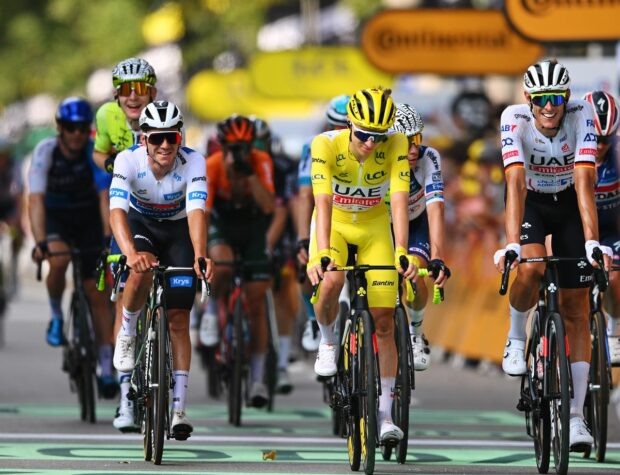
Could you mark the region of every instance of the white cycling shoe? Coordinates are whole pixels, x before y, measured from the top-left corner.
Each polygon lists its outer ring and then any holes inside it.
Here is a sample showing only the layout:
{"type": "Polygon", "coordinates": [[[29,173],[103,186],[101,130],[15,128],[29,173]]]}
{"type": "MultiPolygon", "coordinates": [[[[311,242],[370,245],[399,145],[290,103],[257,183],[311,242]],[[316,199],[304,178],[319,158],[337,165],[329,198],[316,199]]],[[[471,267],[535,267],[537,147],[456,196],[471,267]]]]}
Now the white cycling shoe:
{"type": "Polygon", "coordinates": [[[124,433],[133,432],[139,432],[140,430],[139,425],[135,423],[134,416],[133,403],[130,402],[129,404],[125,404],[121,403],[120,407],[117,410],[116,415],[113,421],[113,426],[120,431],[124,433]]]}
{"type": "Polygon", "coordinates": [[[135,365],[135,343],[136,337],[128,336],[123,336],[119,333],[117,336],[113,359],[113,364],[117,371],[132,373],[135,365]]]}
{"type": "Polygon", "coordinates": [[[585,452],[592,447],[594,441],[592,436],[589,431],[583,418],[579,416],[574,416],[570,418],[570,432],[569,436],[570,444],[570,451],[577,452],[585,452]]]}
{"type": "Polygon", "coordinates": [[[171,429],[172,436],[177,440],[186,440],[190,435],[193,430],[193,426],[189,421],[186,416],[185,411],[175,410],[173,414],[171,429]]]}
{"type": "Polygon", "coordinates": [[[381,424],[380,433],[380,439],[381,443],[396,443],[400,441],[404,436],[403,431],[391,421],[386,420],[381,424]]]}
{"type": "Polygon", "coordinates": [[[301,343],[304,350],[308,352],[314,352],[318,350],[320,342],[321,336],[318,324],[315,320],[308,320],[305,325],[304,331],[302,337],[301,343]]]}
{"type": "Polygon", "coordinates": [[[505,373],[512,376],[519,376],[525,374],[526,370],[525,351],[525,341],[523,340],[508,338],[505,348],[502,363],[502,368],[505,373]]]}
{"type": "Polygon", "coordinates": [[[423,371],[427,369],[430,363],[430,350],[429,346],[428,341],[423,334],[417,335],[411,334],[411,340],[414,364],[414,371],[423,371]]]}
{"type": "Polygon", "coordinates": [[[314,367],[315,373],[320,376],[325,377],[330,377],[335,375],[337,371],[336,360],[337,357],[336,352],[338,347],[336,345],[328,344],[320,344],[318,348],[317,356],[314,367]]]}

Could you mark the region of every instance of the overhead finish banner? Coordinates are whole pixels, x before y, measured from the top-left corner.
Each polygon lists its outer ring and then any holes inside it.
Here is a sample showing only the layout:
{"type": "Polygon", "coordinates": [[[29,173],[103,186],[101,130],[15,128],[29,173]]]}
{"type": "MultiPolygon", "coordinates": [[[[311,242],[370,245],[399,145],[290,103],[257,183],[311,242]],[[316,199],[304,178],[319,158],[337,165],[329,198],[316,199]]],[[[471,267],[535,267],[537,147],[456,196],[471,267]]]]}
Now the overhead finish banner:
{"type": "Polygon", "coordinates": [[[359,89],[377,86],[391,87],[394,80],[393,76],[378,69],[369,62],[358,48],[350,47],[308,47],[297,50],[263,53],[256,54],[250,63],[249,70],[256,91],[266,96],[295,99],[328,100],[337,95],[350,94],[359,89]]]}
{"type": "Polygon", "coordinates": [[[543,53],[542,46],[525,39],[511,29],[501,11],[420,9],[412,10],[386,10],[371,18],[362,31],[361,44],[364,53],[371,63],[381,70],[391,73],[426,73],[462,75],[503,74],[510,75],[523,73],[528,66],[539,60],[543,53]]]}
{"type": "Polygon", "coordinates": [[[620,0],[505,0],[505,11],[507,19],[514,29],[528,39],[545,42],[604,41],[614,41],[620,39],[620,0]]]}

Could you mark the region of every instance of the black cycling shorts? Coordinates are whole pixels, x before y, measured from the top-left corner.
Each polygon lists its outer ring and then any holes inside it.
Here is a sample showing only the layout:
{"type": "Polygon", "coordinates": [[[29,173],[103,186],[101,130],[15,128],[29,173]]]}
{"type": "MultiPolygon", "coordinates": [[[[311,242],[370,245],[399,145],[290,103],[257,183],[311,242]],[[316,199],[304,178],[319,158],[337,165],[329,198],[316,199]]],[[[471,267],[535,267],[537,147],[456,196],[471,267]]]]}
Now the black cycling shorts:
{"type": "Polygon", "coordinates": [[[593,270],[585,257],[585,239],[575,189],[572,187],[556,194],[535,192],[528,190],[525,202],[524,218],[521,228],[520,245],[526,245],[535,243],[545,245],[545,236],[552,235],[552,251],[554,256],[565,257],[583,258],[582,260],[571,262],[562,262],[558,264],[559,284],[561,288],[584,288],[590,285],[593,270]]]}
{"type": "Polygon", "coordinates": [[[67,209],[50,209],[46,208],[45,215],[46,237],[47,241],[62,241],[73,247],[83,251],[88,250],[81,255],[82,276],[86,279],[95,278],[94,274],[103,244],[103,230],[99,206],[71,210],[67,209]]]}
{"type": "MultiPolygon", "coordinates": [[[[161,265],[179,267],[194,267],[194,251],[189,232],[187,217],[176,220],[158,220],[145,217],[133,209],[130,209],[128,215],[129,226],[133,237],[135,249],[139,252],[149,252],[157,257],[161,265]]],[[[190,310],[193,304],[197,286],[197,278],[194,271],[189,272],[176,272],[172,275],[166,274],[166,308],[183,309],[190,310]]]]}

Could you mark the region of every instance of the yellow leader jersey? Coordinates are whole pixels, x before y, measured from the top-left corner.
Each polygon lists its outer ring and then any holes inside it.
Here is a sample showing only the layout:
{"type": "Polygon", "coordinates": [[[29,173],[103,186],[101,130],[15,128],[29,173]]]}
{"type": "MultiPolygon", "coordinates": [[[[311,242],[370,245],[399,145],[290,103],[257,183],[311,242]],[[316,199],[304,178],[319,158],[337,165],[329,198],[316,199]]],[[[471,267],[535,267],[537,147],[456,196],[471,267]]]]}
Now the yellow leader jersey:
{"type": "Polygon", "coordinates": [[[374,152],[361,164],[349,150],[350,129],[343,129],[324,132],[313,139],[311,146],[312,165],[311,170],[311,178],[314,195],[323,194],[331,195],[333,199],[332,219],[342,222],[365,222],[389,212],[384,200],[389,188],[392,194],[400,191],[409,193],[410,179],[410,170],[407,158],[408,150],[408,140],[404,134],[395,132],[389,134],[387,141],[380,143],[374,152]]]}

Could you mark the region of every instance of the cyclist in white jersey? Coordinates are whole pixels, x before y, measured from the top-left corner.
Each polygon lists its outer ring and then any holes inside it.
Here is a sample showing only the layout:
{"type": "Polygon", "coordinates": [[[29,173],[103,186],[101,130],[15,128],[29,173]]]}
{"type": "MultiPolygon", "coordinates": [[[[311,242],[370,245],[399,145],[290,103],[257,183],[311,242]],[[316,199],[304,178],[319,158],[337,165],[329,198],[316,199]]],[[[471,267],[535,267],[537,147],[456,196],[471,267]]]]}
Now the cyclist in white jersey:
{"type": "MultiPolygon", "coordinates": [[[[545,255],[545,237],[551,234],[553,255],[580,258],[585,254],[591,265],[595,265],[592,256],[593,249],[599,246],[597,211],[594,198],[596,142],[593,113],[589,104],[580,100],[570,100],[570,78],[566,68],[554,60],[545,60],[529,67],[524,76],[525,104],[507,106],[501,117],[502,155],[506,178],[506,248],[496,252],[494,260],[499,271],[503,272],[506,250],[513,250],[519,258],[545,255]]],[[[583,419],[583,412],[590,358],[590,338],[588,320],[588,290],[592,269],[584,260],[559,266],[560,312],[565,322],[571,356],[574,396],[571,402],[570,446],[572,451],[583,451],[592,445],[593,440],[583,419]]],[[[510,288],[510,326],[502,366],[505,372],[514,376],[524,374],[526,367],[524,355],[527,315],[535,306],[538,293],[538,286],[544,272],[544,263],[519,265],[516,278],[510,288]]],[[[607,267],[610,259],[605,256],[607,267]]]]}
{"type": "MultiPolygon", "coordinates": [[[[144,109],[140,118],[144,145],[121,152],[116,158],[112,184],[110,188],[110,217],[113,233],[131,269],[125,287],[123,305],[123,322],[117,337],[113,362],[118,371],[131,372],[135,364],[134,355],[137,317],[145,304],[152,277],[147,269],[158,263],[163,265],[194,268],[195,275],[190,276],[191,286],[184,288],[168,288],[167,303],[174,372],[172,435],[178,440],[185,440],[194,429],[185,416],[186,395],[191,357],[191,346],[189,330],[189,313],[195,296],[196,276],[201,277],[197,259],[206,256],[206,235],[205,206],[207,191],[204,158],[192,149],[181,147],[182,114],[174,104],[166,101],[155,101],[144,109]]],[[[211,279],[211,261],[207,259],[207,278],[211,279]]]]}
{"type": "MultiPolygon", "coordinates": [[[[433,279],[438,286],[442,287],[451,274],[443,261],[444,249],[444,186],[441,169],[441,157],[436,149],[421,144],[424,124],[420,115],[415,108],[407,104],[398,104],[393,129],[406,135],[409,142],[408,159],[411,172],[411,177],[408,204],[409,226],[408,253],[416,256],[420,267],[427,268],[433,272],[433,279]]],[[[430,348],[422,330],[424,312],[428,299],[428,291],[424,279],[417,279],[417,292],[415,300],[408,308],[410,319],[410,330],[415,371],[422,371],[428,368],[430,361],[430,348]]]]}

